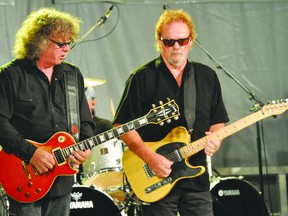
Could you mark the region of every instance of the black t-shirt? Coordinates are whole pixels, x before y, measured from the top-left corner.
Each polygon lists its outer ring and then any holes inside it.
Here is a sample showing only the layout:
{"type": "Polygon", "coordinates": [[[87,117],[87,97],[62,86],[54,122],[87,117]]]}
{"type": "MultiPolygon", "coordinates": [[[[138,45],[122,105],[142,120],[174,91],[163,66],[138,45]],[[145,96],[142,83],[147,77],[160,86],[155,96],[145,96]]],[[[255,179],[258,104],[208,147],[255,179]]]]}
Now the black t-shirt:
{"type": "MultiPolygon", "coordinates": [[[[174,99],[179,107],[180,113],[179,120],[175,120],[162,126],[150,124],[138,129],[138,131],[144,141],[158,141],[162,139],[174,128],[178,126],[183,126],[187,128],[187,124],[184,114],[184,107],[183,82],[179,88],[177,82],[164,63],[161,56],[138,68],[133,72],[127,81],[125,89],[115,115],[114,123],[122,124],[135,119],[148,113],[152,106],[152,104],[159,105],[159,101],[167,102],[167,98],[174,99]]],[[[220,83],[216,74],[212,69],[205,65],[194,62],[187,62],[184,72],[185,73],[187,67],[194,65],[196,90],[196,116],[191,140],[193,141],[205,136],[205,131],[209,131],[210,125],[229,121],[228,116],[222,98],[220,83]]],[[[207,170],[203,175],[196,178],[182,179],[177,185],[201,191],[209,190],[209,180],[207,170]]],[[[206,167],[206,156],[203,150],[189,158],[189,162],[194,166],[201,165],[206,167]]]]}

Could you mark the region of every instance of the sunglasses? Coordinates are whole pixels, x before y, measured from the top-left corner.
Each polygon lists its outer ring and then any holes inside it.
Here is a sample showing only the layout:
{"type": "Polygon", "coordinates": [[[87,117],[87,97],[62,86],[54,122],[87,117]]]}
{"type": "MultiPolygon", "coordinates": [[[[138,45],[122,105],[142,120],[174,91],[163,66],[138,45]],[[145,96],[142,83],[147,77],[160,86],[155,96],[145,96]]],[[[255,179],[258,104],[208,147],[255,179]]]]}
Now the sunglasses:
{"type": "Polygon", "coordinates": [[[187,45],[190,40],[190,37],[186,38],[176,39],[178,40],[170,39],[164,39],[161,37],[160,36],[160,40],[163,41],[163,42],[166,47],[170,47],[174,46],[175,42],[176,42],[181,46],[187,45]]]}
{"type": "Polygon", "coordinates": [[[61,48],[67,45],[70,46],[72,43],[72,41],[68,42],[61,43],[51,39],[49,39],[49,40],[58,46],[60,47],[58,48],[61,48]]]}

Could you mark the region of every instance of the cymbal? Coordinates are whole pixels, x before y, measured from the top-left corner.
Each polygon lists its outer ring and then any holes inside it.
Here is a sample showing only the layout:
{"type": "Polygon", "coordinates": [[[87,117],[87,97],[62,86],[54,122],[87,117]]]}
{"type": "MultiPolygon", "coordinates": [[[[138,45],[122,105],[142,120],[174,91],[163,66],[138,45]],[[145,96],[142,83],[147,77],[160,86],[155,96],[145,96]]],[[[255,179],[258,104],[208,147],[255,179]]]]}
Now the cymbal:
{"type": "Polygon", "coordinates": [[[105,82],[106,84],[106,80],[91,78],[84,78],[84,81],[85,87],[92,87],[104,84],[105,82]]]}

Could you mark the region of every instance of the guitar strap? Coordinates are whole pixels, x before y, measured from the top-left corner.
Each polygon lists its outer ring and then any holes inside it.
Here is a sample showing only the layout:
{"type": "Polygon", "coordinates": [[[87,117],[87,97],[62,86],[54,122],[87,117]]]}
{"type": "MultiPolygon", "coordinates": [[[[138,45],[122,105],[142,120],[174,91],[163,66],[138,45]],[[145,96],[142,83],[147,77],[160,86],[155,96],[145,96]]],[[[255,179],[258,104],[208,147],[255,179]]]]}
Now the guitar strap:
{"type": "Polygon", "coordinates": [[[195,120],[196,98],[196,91],[195,76],[194,67],[193,63],[188,63],[188,67],[185,68],[185,71],[183,75],[184,87],[184,113],[185,117],[188,127],[189,131],[192,132],[194,125],[195,120]]]}
{"type": "Polygon", "coordinates": [[[64,72],[65,81],[66,99],[67,115],[68,129],[70,134],[72,135],[76,142],[79,140],[80,126],[79,113],[79,109],[78,88],[78,80],[77,73],[69,70],[64,72]]]}

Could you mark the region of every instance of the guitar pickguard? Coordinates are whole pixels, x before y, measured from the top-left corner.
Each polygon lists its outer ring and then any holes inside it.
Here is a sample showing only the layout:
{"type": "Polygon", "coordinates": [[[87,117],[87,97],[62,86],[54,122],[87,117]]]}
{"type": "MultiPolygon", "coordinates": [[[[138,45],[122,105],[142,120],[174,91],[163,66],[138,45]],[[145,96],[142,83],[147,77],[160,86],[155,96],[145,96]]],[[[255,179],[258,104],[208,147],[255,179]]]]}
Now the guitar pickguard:
{"type": "MultiPolygon", "coordinates": [[[[193,167],[188,161],[181,158],[177,151],[177,150],[185,145],[185,143],[177,142],[173,142],[160,147],[160,148],[156,150],[156,152],[169,159],[173,161],[174,163],[172,166],[172,171],[169,176],[163,179],[162,179],[155,183],[145,188],[145,193],[150,193],[168,184],[172,184],[176,181],[186,178],[192,178],[201,175],[204,171],[205,173],[205,167],[201,166],[193,167]]],[[[155,173],[150,170],[149,174],[150,173],[155,173]]]]}

